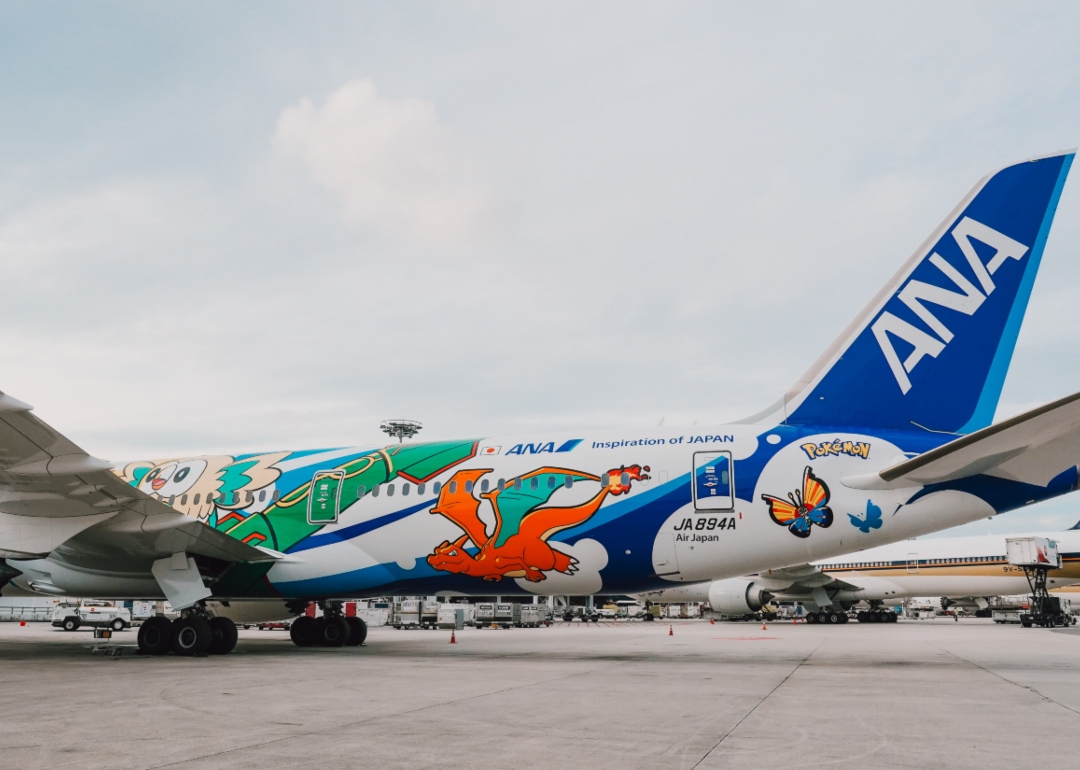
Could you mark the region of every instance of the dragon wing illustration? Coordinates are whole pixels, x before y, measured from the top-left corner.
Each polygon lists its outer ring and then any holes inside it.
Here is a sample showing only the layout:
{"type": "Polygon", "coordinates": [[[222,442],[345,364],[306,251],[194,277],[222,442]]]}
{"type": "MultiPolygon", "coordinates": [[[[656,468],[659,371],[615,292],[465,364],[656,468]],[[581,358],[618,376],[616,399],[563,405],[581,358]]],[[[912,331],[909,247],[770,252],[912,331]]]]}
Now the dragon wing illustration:
{"type": "Polygon", "coordinates": [[[441,514],[461,528],[477,547],[483,547],[488,540],[485,525],[477,513],[481,502],[473,496],[471,489],[482,476],[488,473],[493,469],[472,469],[457,471],[448,483],[442,486],[437,505],[430,510],[430,514],[441,514]]]}
{"type": "MultiPolygon", "coordinates": [[[[532,519],[533,515],[549,511],[574,511],[568,508],[541,508],[565,482],[566,477],[572,478],[574,483],[585,480],[600,481],[598,476],[568,469],[544,467],[530,472],[521,477],[520,490],[511,485],[502,490],[497,490],[480,495],[491,501],[496,517],[497,524],[492,539],[495,546],[501,546],[510,537],[522,531],[527,518],[532,519]],[[537,485],[533,489],[533,478],[537,485]]],[[[595,505],[583,518],[589,518],[607,493],[606,488],[585,506],[595,501],[595,505]]],[[[548,534],[535,533],[544,539],[552,533],[566,527],[557,526],[553,529],[544,525],[542,531],[548,534]]],[[[576,517],[571,513],[571,519],[576,517]]]]}

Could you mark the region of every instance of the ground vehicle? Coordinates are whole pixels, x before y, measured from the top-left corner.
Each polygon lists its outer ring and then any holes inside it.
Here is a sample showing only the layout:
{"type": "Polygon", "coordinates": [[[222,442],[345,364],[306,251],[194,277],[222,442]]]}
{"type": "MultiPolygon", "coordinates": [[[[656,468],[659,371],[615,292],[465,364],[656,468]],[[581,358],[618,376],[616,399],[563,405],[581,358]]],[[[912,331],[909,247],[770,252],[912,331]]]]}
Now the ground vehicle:
{"type": "Polygon", "coordinates": [[[482,628],[495,623],[495,603],[483,602],[475,605],[476,608],[474,617],[474,621],[477,628],[482,628]]]}
{"type": "Polygon", "coordinates": [[[520,625],[524,627],[537,627],[541,625],[550,625],[552,618],[552,613],[550,607],[545,604],[522,604],[520,611],[520,625]]]}
{"type": "Polygon", "coordinates": [[[131,614],[128,609],[114,606],[108,602],[87,600],[78,605],[62,604],[55,610],[52,620],[52,625],[68,631],[74,631],[84,626],[89,627],[108,627],[115,631],[122,631],[132,626],[131,614]]]}
{"type": "Polygon", "coordinates": [[[509,628],[513,626],[519,626],[521,622],[521,604],[514,602],[507,602],[495,604],[495,613],[494,620],[495,624],[505,628],[509,628]]]}

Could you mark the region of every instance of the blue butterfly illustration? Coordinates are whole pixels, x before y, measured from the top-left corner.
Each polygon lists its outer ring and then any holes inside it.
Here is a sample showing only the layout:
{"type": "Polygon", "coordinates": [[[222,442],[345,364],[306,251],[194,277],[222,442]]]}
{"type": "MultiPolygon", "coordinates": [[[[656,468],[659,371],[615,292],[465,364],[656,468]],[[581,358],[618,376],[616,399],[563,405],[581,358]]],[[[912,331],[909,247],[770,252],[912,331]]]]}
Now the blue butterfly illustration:
{"type": "Polygon", "coordinates": [[[881,508],[873,504],[871,500],[867,500],[867,506],[865,516],[861,518],[853,514],[848,514],[851,524],[859,529],[863,533],[870,533],[871,529],[878,529],[883,525],[882,514],[881,508]]]}

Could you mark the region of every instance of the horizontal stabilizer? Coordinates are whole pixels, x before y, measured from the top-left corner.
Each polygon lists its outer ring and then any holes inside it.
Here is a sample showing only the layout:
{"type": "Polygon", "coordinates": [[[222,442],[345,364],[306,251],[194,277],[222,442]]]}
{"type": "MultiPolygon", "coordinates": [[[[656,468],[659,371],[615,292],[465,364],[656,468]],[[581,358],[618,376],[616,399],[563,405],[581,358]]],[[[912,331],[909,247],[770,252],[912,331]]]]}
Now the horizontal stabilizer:
{"type": "Polygon", "coordinates": [[[1080,392],[988,427],[876,473],[842,478],[844,486],[859,489],[890,489],[923,486],[982,474],[1044,487],[1054,478],[1080,462],[1080,392]]]}

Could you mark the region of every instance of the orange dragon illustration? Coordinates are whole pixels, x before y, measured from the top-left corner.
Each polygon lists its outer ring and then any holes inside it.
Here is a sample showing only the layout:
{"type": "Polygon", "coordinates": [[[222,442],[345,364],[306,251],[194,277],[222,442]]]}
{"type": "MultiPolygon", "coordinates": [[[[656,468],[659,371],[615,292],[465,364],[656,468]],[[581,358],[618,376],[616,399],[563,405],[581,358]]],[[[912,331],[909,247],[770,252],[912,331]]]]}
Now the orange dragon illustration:
{"type": "Polygon", "coordinates": [[[601,477],[579,471],[544,466],[514,480],[504,488],[482,493],[477,499],[471,490],[490,469],[459,470],[441,489],[438,503],[429,513],[443,515],[466,533],[453,542],[443,541],[427,558],[428,564],[438,570],[498,581],[506,577],[538,582],[546,579],[545,572],[552,570],[566,574],[575,573],[576,560],[550,546],[546,540],[558,532],[581,524],[594,515],[608,495],[617,496],[630,492],[632,480],[648,480],[649,466],[632,465],[609,470],[606,485],[601,477]],[[602,488],[586,502],[568,507],[543,507],[558,490],[578,482],[601,482],[602,488]],[[491,537],[479,515],[481,499],[490,501],[496,522],[491,537]],[[469,540],[479,549],[474,555],[464,548],[469,540]]]}

